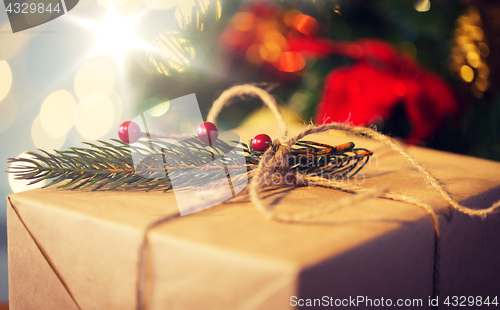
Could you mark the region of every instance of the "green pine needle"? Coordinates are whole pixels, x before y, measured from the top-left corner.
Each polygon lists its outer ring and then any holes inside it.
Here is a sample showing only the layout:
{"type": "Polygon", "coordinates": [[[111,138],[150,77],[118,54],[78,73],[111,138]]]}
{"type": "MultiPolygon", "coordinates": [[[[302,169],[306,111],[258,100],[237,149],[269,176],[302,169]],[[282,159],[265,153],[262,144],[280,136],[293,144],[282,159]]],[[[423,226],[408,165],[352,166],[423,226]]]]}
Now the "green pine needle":
{"type": "MultiPolygon", "coordinates": [[[[45,187],[55,186],[62,189],[116,190],[114,189],[149,191],[155,189],[170,190],[172,186],[172,179],[177,180],[176,186],[194,187],[229,176],[228,169],[242,169],[250,171],[256,168],[263,153],[252,150],[251,145],[242,143],[241,155],[245,157],[245,163],[238,162],[225,154],[235,150],[236,142],[227,143],[217,140],[212,147],[208,147],[195,137],[172,144],[158,139],[139,140],[133,146],[112,138],[110,142],[102,141],[95,143],[84,142],[88,147],[72,147],[64,151],[55,151],[54,155],[41,149],[37,152],[26,152],[29,157],[8,158],[8,163],[12,165],[7,172],[15,174],[15,179],[30,180],[29,185],[46,181],[45,187]],[[133,155],[135,151],[148,159],[134,166],[133,155]],[[219,173],[206,173],[212,167],[219,173]],[[216,159],[221,159],[222,165],[216,163],[216,159]],[[158,176],[160,170],[162,177],[158,176]],[[160,154],[163,156],[151,156],[160,154]],[[226,170],[221,169],[224,165],[226,170]]],[[[364,149],[352,149],[336,152],[336,148],[308,141],[298,141],[289,155],[289,167],[303,174],[317,175],[324,174],[336,177],[353,176],[364,167],[372,153],[364,149]]]]}

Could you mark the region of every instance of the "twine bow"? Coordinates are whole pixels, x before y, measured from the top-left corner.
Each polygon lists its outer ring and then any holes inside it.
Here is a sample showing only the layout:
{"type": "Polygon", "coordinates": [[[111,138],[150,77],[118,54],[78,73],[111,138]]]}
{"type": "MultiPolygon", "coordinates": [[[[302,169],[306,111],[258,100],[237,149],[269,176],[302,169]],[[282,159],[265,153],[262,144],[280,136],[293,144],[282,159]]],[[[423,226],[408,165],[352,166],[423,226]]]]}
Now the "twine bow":
{"type": "MultiPolygon", "coordinates": [[[[207,121],[214,123],[222,109],[231,104],[233,98],[247,95],[260,98],[263,102],[273,113],[278,121],[281,133],[279,137],[273,140],[273,146],[264,153],[258,167],[253,171],[249,191],[250,199],[258,211],[262,213],[266,219],[288,223],[298,223],[307,219],[329,213],[341,207],[357,204],[372,198],[380,198],[407,203],[418,207],[425,211],[432,219],[435,233],[433,295],[438,297],[439,291],[439,262],[440,230],[436,212],[430,205],[422,202],[417,198],[389,192],[387,188],[366,189],[349,183],[341,183],[317,176],[302,174],[290,170],[287,164],[287,155],[295,143],[306,136],[331,130],[335,130],[354,135],[363,135],[384,144],[392,150],[405,158],[419,173],[429,188],[437,191],[445,202],[449,203],[448,210],[451,214],[455,210],[473,217],[485,218],[500,208],[500,200],[496,202],[487,209],[471,209],[459,204],[430,171],[426,168],[412,156],[407,153],[399,143],[390,137],[380,133],[371,128],[353,126],[342,123],[333,123],[317,126],[310,126],[296,136],[288,137],[288,128],[274,98],[266,91],[256,86],[249,84],[235,86],[224,91],[214,103],[207,117],[207,121]],[[290,214],[281,214],[274,211],[269,205],[265,205],[259,196],[264,185],[264,180],[278,172],[283,175],[292,175],[296,185],[304,185],[310,182],[356,194],[327,205],[319,206],[312,210],[300,213],[290,214]]],[[[137,309],[147,309],[147,303],[146,292],[151,291],[151,287],[147,287],[148,282],[146,278],[148,233],[154,227],[180,216],[178,213],[156,220],[147,226],[139,252],[137,287],[137,309]]]]}

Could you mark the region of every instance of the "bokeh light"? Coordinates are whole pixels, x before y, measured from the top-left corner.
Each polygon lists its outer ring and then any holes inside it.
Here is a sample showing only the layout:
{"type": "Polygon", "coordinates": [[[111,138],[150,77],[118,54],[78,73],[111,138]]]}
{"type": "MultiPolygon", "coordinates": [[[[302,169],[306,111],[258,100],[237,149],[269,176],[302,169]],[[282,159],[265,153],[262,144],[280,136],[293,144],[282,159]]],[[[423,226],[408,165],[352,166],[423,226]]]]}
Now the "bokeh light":
{"type": "Polygon", "coordinates": [[[418,51],[416,47],[412,42],[408,41],[402,41],[399,46],[399,48],[403,53],[405,56],[409,56],[412,59],[416,59],[418,51]]]}
{"type": "Polygon", "coordinates": [[[172,75],[175,72],[183,72],[187,70],[195,56],[195,50],[190,41],[190,40],[184,38],[182,34],[176,31],[171,31],[160,34],[152,41],[156,47],[155,52],[148,55],[149,61],[156,72],[168,76],[172,75]]]}
{"type": "Polygon", "coordinates": [[[41,122],[40,115],[38,115],[33,122],[31,129],[31,134],[32,140],[36,147],[44,150],[48,152],[53,152],[53,150],[61,148],[64,143],[66,139],[66,134],[57,137],[53,137],[48,133],[46,131],[41,122]]]}
{"type": "Polygon", "coordinates": [[[475,85],[477,89],[481,92],[484,92],[488,87],[488,81],[484,78],[480,76],[478,76],[475,81],[475,85]]]}
{"type": "Polygon", "coordinates": [[[0,44],[0,59],[6,59],[8,60],[18,55],[25,46],[28,40],[33,36],[27,33],[23,33],[21,36],[17,33],[12,33],[11,27],[8,21],[0,27],[0,32],[2,36],[2,42],[8,42],[8,44],[3,44],[5,43],[0,44]]]}
{"type": "MultiPolygon", "coordinates": [[[[256,41],[261,42],[262,42],[266,35],[274,31],[278,31],[279,27],[279,23],[274,19],[267,19],[269,20],[263,19],[259,19],[261,20],[256,21],[256,41]]],[[[254,35],[251,32],[250,35],[254,35]]]]}
{"type": "Polygon", "coordinates": [[[336,14],[340,15],[342,14],[341,11],[340,6],[339,4],[335,4],[333,8],[333,10],[336,14]]]}
{"type": "Polygon", "coordinates": [[[467,60],[468,63],[471,67],[476,68],[479,66],[480,61],[479,54],[474,52],[468,52],[466,56],[467,60]]]}
{"type": "Polygon", "coordinates": [[[347,47],[346,51],[348,55],[356,59],[359,59],[362,55],[363,54],[362,49],[358,44],[353,44],[355,43],[351,44],[347,47]]]}
{"type": "Polygon", "coordinates": [[[144,0],[145,5],[154,10],[167,10],[172,8],[177,5],[180,1],[181,0],[144,0]]]}
{"type": "Polygon", "coordinates": [[[53,137],[58,137],[65,134],[70,130],[74,123],[74,118],[76,106],[76,101],[71,93],[65,90],[58,90],[49,95],[42,104],[40,111],[40,119],[43,127],[47,133],[53,137]]]}
{"type": "Polygon", "coordinates": [[[127,1],[121,5],[115,8],[118,13],[123,16],[131,15],[137,12],[141,9],[144,4],[144,0],[129,0],[127,1]]]}
{"type": "MultiPolygon", "coordinates": [[[[24,191],[42,187],[46,184],[46,180],[30,185],[27,184],[31,182],[31,180],[20,180],[16,179],[15,174],[11,173],[8,173],[8,179],[9,185],[13,193],[23,192],[24,191]]],[[[12,163],[9,170],[15,171],[15,169],[11,169],[14,167],[29,166],[31,165],[28,163],[12,163]]],[[[25,153],[22,153],[15,157],[22,158],[33,159],[33,157],[25,153]]]]}
{"type": "MultiPolygon", "coordinates": [[[[240,12],[234,15],[230,23],[230,27],[222,34],[221,39],[224,48],[230,51],[234,51],[239,50],[238,55],[244,55],[247,61],[259,66],[270,65],[283,72],[294,73],[294,75],[301,75],[306,64],[305,56],[301,53],[293,50],[289,43],[289,39],[300,35],[313,36],[319,29],[319,25],[316,19],[297,10],[290,10],[286,12],[276,11],[272,13],[262,15],[252,11],[248,12],[240,12]]],[[[353,46],[350,51],[359,57],[362,55],[359,46],[353,46]]]]}
{"type": "Polygon", "coordinates": [[[302,90],[296,92],[290,97],[289,102],[290,110],[295,111],[301,116],[305,113],[308,107],[308,104],[313,96],[312,93],[307,91],[302,90]]]}
{"type": "Polygon", "coordinates": [[[274,44],[281,48],[288,48],[288,43],[286,39],[283,34],[278,31],[274,30],[266,33],[265,34],[263,40],[264,44],[267,46],[270,44],[274,44]]]}
{"type": "MultiPolygon", "coordinates": [[[[175,17],[179,25],[184,30],[186,26],[191,23],[192,18],[192,14],[193,8],[196,4],[197,3],[193,0],[185,0],[180,2],[175,11],[175,17]]],[[[205,8],[209,1],[207,0],[202,0],[200,4],[205,8]]]]}
{"type": "Polygon", "coordinates": [[[256,18],[254,14],[247,12],[240,12],[235,14],[231,20],[231,26],[240,31],[247,31],[254,27],[255,25],[255,18],[256,18]]]}
{"type": "Polygon", "coordinates": [[[415,4],[414,8],[419,12],[425,12],[429,11],[431,7],[431,3],[430,0],[420,0],[415,4]]]}
{"type": "Polygon", "coordinates": [[[482,41],[484,37],[484,33],[482,29],[478,26],[474,26],[470,28],[469,33],[472,38],[477,41],[482,41]]]}
{"type": "Polygon", "coordinates": [[[490,49],[489,51],[489,46],[484,42],[479,42],[478,45],[479,50],[480,48],[480,52],[481,56],[486,57],[489,55],[490,49]]]}
{"type": "Polygon", "coordinates": [[[406,93],[406,89],[405,85],[401,82],[396,82],[393,87],[393,91],[396,96],[403,97],[406,93]]]}
{"type": "Polygon", "coordinates": [[[253,44],[248,48],[246,52],[246,56],[247,60],[255,64],[259,64],[263,62],[266,59],[267,55],[267,50],[264,45],[258,44],[253,44]]]}
{"type": "Polygon", "coordinates": [[[102,93],[94,92],[85,97],[77,104],[75,116],[75,127],[82,137],[89,140],[95,140],[100,138],[110,131],[113,125],[115,116],[114,106],[113,102],[109,97],[102,93]]]}
{"type": "Polygon", "coordinates": [[[483,64],[478,67],[478,75],[485,79],[487,79],[489,76],[489,68],[484,64],[483,64]]]}
{"type": "Polygon", "coordinates": [[[170,101],[166,101],[155,106],[149,110],[150,115],[154,117],[159,117],[163,115],[169,110],[170,106],[170,101]]]}
{"type": "Polygon", "coordinates": [[[0,133],[5,131],[13,124],[17,114],[17,105],[14,97],[11,91],[4,100],[0,102],[0,133]]]}
{"type": "Polygon", "coordinates": [[[122,5],[126,3],[128,1],[126,0],[97,0],[97,4],[100,6],[109,8],[113,8],[113,9],[122,5]]]}
{"type": "Polygon", "coordinates": [[[0,62],[0,101],[1,101],[6,97],[10,90],[12,85],[12,79],[13,81],[12,73],[11,69],[7,61],[3,60],[1,61],[0,62]]]}
{"type": "Polygon", "coordinates": [[[221,16],[221,4],[220,0],[183,0],[178,3],[175,12],[175,17],[181,29],[186,29],[189,25],[193,25],[199,30],[203,31],[204,25],[200,21],[200,15],[206,15],[209,5],[215,5],[215,14],[213,17],[215,21],[219,20],[221,16]]]}
{"type": "Polygon", "coordinates": [[[278,69],[284,72],[295,72],[300,70],[304,68],[305,66],[305,61],[300,52],[283,52],[280,56],[277,66],[278,69]]]}
{"type": "Polygon", "coordinates": [[[319,25],[317,21],[312,17],[308,15],[302,14],[295,17],[293,23],[294,28],[300,32],[306,35],[311,36],[315,34],[319,28],[319,25]]]}
{"type": "Polygon", "coordinates": [[[44,114],[40,113],[40,121],[45,132],[49,134],[51,137],[56,138],[67,133],[66,129],[68,126],[64,114],[60,110],[50,107],[45,109],[44,110],[44,114]]]}
{"type": "Polygon", "coordinates": [[[460,70],[460,74],[462,78],[465,82],[472,82],[474,78],[474,72],[471,67],[467,66],[468,65],[463,65],[460,70]]]}
{"type": "Polygon", "coordinates": [[[264,46],[267,52],[264,58],[267,62],[273,63],[278,60],[281,54],[282,50],[288,48],[288,43],[284,36],[280,32],[276,31],[270,31],[264,35],[263,42],[264,42],[264,46]]]}
{"type": "Polygon", "coordinates": [[[115,75],[112,67],[106,62],[100,59],[96,59],[89,62],[80,67],[75,76],[74,81],[74,87],[75,93],[78,99],[81,100],[93,92],[98,92],[108,96],[112,94],[115,84],[115,75]]]}
{"type": "Polygon", "coordinates": [[[295,10],[290,10],[285,13],[283,17],[284,21],[287,26],[292,27],[294,26],[294,22],[296,17],[302,14],[302,12],[298,10],[294,9],[295,10]]]}
{"type": "Polygon", "coordinates": [[[455,20],[456,28],[454,32],[454,45],[448,58],[448,66],[453,76],[458,79],[470,84],[469,89],[474,96],[478,98],[482,97],[484,92],[488,89],[489,83],[488,79],[489,73],[489,69],[487,65],[487,58],[490,52],[489,46],[485,41],[484,33],[482,29],[482,23],[479,11],[473,7],[468,7],[468,9],[455,20]]]}
{"type": "Polygon", "coordinates": [[[118,126],[121,122],[121,120],[123,112],[123,102],[121,97],[115,92],[110,96],[110,98],[113,104],[114,114],[114,118],[112,126],[112,128],[117,128],[120,126],[118,126]]]}

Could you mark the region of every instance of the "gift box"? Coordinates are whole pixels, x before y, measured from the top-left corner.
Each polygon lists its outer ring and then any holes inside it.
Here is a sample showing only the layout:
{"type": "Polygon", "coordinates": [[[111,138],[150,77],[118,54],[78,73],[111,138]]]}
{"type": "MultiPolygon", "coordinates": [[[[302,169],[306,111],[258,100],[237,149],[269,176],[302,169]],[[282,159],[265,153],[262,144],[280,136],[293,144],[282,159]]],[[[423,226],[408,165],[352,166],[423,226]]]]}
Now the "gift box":
{"type": "MultiPolygon", "coordinates": [[[[201,212],[173,218],[148,232],[146,309],[284,309],[302,306],[333,306],[348,302],[348,306],[371,307],[386,301],[421,302],[422,308],[430,308],[436,272],[439,276],[440,308],[446,296],[496,296],[500,289],[500,233],[499,216],[495,213],[484,220],[448,210],[447,205],[436,191],[427,187],[421,177],[402,157],[374,141],[363,138],[324,133],[310,136],[308,140],[334,145],[352,141],[358,146],[374,151],[375,155],[353,183],[366,188],[387,187],[393,192],[417,198],[429,204],[440,214],[441,244],[435,254],[435,230],[429,214],[411,204],[377,198],[296,224],[274,222],[263,217],[244,194],[201,212]]],[[[49,189],[37,189],[9,196],[7,209],[9,265],[9,295],[11,309],[136,309],[139,253],[146,227],[154,220],[179,213],[174,193],[158,191],[88,191],[49,189]]],[[[417,147],[408,146],[407,151],[426,166],[445,186],[462,205],[472,208],[487,208],[500,197],[500,163],[417,147]]],[[[352,194],[320,186],[274,188],[261,193],[263,200],[281,212],[299,212],[328,204],[352,194]]],[[[236,130],[244,142],[255,135],[255,125],[236,130]]],[[[273,133],[272,124],[260,128],[261,132],[273,133]]],[[[294,126],[292,133],[302,129],[294,126]]]]}

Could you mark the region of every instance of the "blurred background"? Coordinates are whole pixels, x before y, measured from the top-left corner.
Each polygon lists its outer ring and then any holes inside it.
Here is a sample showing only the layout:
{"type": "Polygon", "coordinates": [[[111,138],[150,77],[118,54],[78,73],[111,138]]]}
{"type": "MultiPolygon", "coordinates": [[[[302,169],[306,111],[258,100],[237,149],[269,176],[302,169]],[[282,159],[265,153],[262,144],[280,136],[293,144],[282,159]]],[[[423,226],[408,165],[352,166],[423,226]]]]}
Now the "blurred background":
{"type": "MultiPolygon", "coordinates": [[[[26,151],[63,149],[96,139],[116,138],[118,126],[144,110],[159,118],[168,111],[168,100],[195,92],[204,116],[213,102],[224,89],[236,84],[252,82],[268,90],[275,96],[290,120],[298,123],[344,121],[359,125],[375,125],[380,130],[407,143],[500,161],[500,2],[493,0],[380,0],[372,1],[350,0],[240,1],[230,0],[81,0],[75,8],[61,17],[25,31],[12,33],[6,11],[0,10],[0,156],[3,171],[8,170],[7,158],[19,156],[26,151]]],[[[219,120],[220,129],[233,129],[249,117],[256,125],[267,120],[260,112],[261,102],[245,97],[245,104],[234,105],[223,112],[219,120]]],[[[0,219],[0,300],[8,300],[5,212],[4,207],[0,219]]],[[[4,196],[34,187],[6,173],[0,179],[0,193],[4,196]]]]}

